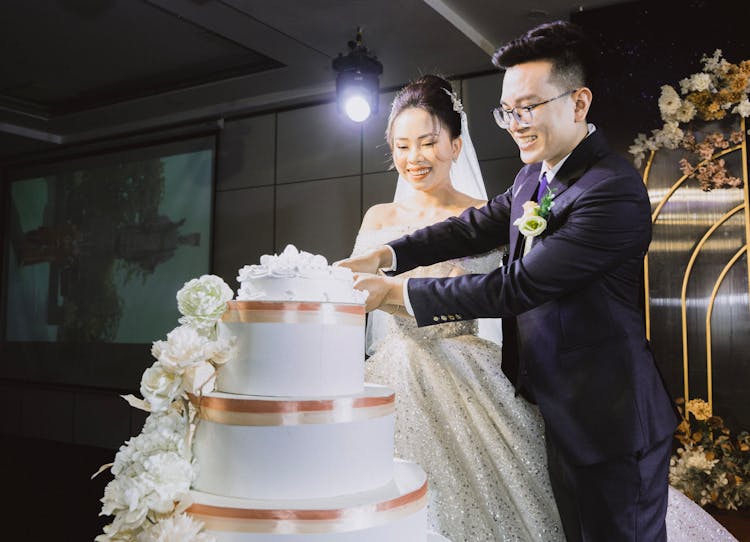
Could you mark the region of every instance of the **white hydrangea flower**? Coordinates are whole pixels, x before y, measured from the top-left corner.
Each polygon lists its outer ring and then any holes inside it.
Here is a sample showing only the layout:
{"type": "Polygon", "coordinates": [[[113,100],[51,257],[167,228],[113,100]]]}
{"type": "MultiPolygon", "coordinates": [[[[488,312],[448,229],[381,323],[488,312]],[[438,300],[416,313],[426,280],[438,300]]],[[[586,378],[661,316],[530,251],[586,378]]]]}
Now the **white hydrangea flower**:
{"type": "Polygon", "coordinates": [[[738,114],[746,118],[750,115],[750,101],[747,97],[737,104],[732,111],[732,113],[738,114]]]}
{"type": "Polygon", "coordinates": [[[682,102],[678,94],[672,86],[668,85],[661,86],[661,95],[658,101],[658,105],[663,119],[667,120],[673,118],[682,104],[682,102]]]}
{"type": "Polygon", "coordinates": [[[709,474],[718,460],[708,460],[702,446],[699,446],[691,450],[686,450],[682,458],[687,469],[692,469],[709,474]]]}
{"type": "Polygon", "coordinates": [[[708,72],[715,72],[719,70],[719,69],[723,54],[721,49],[716,49],[711,57],[704,55],[702,56],[701,60],[704,65],[704,70],[708,72]]]}
{"type": "Polygon", "coordinates": [[[193,327],[189,325],[182,325],[169,332],[166,341],[155,341],[152,348],[152,355],[163,365],[165,370],[171,371],[177,374],[181,374],[189,367],[206,359],[206,346],[210,341],[193,327]]]}
{"type": "Polygon", "coordinates": [[[148,369],[144,373],[142,377],[140,389],[141,393],[150,406],[153,412],[157,412],[166,410],[180,393],[182,383],[182,379],[180,374],[166,369],[161,362],[157,361],[148,369]]]}
{"type": "Polygon", "coordinates": [[[177,293],[178,309],[183,316],[178,320],[182,324],[186,324],[202,331],[210,330],[222,316],[226,309],[226,303],[233,298],[232,290],[220,277],[213,275],[204,275],[199,278],[188,281],[177,293]]]}
{"type": "Polygon", "coordinates": [[[163,519],[142,532],[137,536],[137,542],[215,542],[215,537],[201,532],[204,526],[203,522],[198,521],[186,514],[177,514],[167,518],[163,519]]]}
{"type": "Polygon", "coordinates": [[[675,121],[671,121],[665,123],[662,129],[656,130],[653,131],[653,136],[656,143],[670,149],[676,149],[684,137],[684,132],[679,127],[679,123],[675,121]]]}

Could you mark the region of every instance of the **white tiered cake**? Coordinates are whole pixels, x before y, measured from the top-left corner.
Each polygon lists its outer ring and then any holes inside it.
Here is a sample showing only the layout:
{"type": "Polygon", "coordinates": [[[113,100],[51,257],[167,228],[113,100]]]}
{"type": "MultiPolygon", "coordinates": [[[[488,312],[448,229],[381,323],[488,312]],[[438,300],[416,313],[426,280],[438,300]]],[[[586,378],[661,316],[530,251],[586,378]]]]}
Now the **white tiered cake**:
{"type": "Polygon", "coordinates": [[[192,398],[200,420],[195,431],[193,451],[198,467],[189,514],[205,523],[205,530],[221,542],[340,542],[426,542],[446,539],[426,532],[427,480],[420,466],[393,458],[395,393],[387,387],[364,384],[364,293],[353,289],[350,270],[328,266],[325,259],[289,247],[279,256],[262,256],[261,265],[245,266],[239,273],[238,300],[232,301],[219,326],[220,334],[236,336],[239,354],[217,372],[216,391],[192,398]]]}

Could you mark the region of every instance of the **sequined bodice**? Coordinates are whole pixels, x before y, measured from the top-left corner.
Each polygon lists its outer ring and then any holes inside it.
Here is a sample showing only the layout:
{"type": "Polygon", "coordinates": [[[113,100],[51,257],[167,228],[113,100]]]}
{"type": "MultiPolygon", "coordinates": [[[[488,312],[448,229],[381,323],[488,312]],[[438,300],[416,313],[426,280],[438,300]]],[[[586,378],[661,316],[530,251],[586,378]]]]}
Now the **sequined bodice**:
{"type": "MultiPolygon", "coordinates": [[[[417,327],[415,319],[401,314],[388,314],[377,310],[375,318],[379,319],[377,337],[370,337],[368,343],[376,343],[393,335],[399,335],[417,340],[452,337],[464,335],[475,335],[477,331],[477,321],[448,322],[438,325],[417,327]]],[[[486,254],[441,262],[428,266],[416,268],[399,276],[404,278],[423,277],[443,277],[471,273],[486,273],[500,265],[502,254],[498,249],[486,254]]],[[[357,255],[419,229],[421,225],[401,225],[359,232],[352,255],[357,255]]]]}

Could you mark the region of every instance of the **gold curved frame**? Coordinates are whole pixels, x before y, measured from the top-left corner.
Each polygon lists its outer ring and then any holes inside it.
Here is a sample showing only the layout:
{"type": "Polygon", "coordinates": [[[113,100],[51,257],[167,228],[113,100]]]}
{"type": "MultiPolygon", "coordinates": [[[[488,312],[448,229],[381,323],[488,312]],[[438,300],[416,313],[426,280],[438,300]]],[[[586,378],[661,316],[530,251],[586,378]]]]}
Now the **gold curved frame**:
{"type": "MultiPolygon", "coordinates": [[[[744,253],[748,253],[748,291],[750,292],[750,190],[748,186],[748,167],[747,136],[745,119],[741,117],[740,126],[743,137],[742,143],[726,149],[699,163],[697,167],[740,149],[742,157],[743,203],[730,210],[709,228],[693,250],[684,275],[681,294],[682,338],[684,399],[689,400],[689,386],[688,363],[689,359],[687,339],[687,286],[694,263],[699,253],[711,235],[724,223],[740,211],[744,209],[745,235],[745,244],[735,254],[725,266],[716,281],[709,299],[706,319],[707,369],[708,404],[712,411],[712,384],[711,317],[720,285],[728,272],[744,253]]],[[[647,339],[651,339],[650,297],[648,252],[644,258],[645,319],[647,339]]],[[[676,191],[687,179],[689,175],[682,175],[670,188],[652,212],[652,224],[656,223],[663,207],[676,191]]],[[[656,153],[651,150],[643,175],[644,184],[648,187],[648,180],[656,153]]]]}
{"type": "MultiPolygon", "coordinates": [[[[708,397],[708,403],[712,412],[712,360],[711,327],[711,317],[713,312],[714,302],[718,294],[718,290],[726,275],[743,253],[748,252],[748,245],[746,245],[738,250],[722,270],[715,283],[710,296],[711,301],[708,306],[706,316],[706,347],[707,359],[708,397]]],[[[686,384],[686,398],[687,396],[687,382],[686,384]]]]}

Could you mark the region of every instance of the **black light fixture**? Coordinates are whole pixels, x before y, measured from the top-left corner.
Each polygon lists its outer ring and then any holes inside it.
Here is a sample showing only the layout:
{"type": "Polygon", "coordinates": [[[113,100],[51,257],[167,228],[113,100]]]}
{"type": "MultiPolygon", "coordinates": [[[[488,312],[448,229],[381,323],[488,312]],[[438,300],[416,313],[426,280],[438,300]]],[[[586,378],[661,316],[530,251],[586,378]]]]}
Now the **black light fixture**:
{"type": "Polygon", "coordinates": [[[362,29],[357,27],[356,41],[348,41],[349,52],[345,57],[341,52],[332,62],[333,69],[337,72],[336,86],[337,100],[338,111],[344,113],[354,122],[363,122],[378,112],[379,94],[379,76],[383,70],[382,64],[368,50],[362,43],[362,29]]]}

